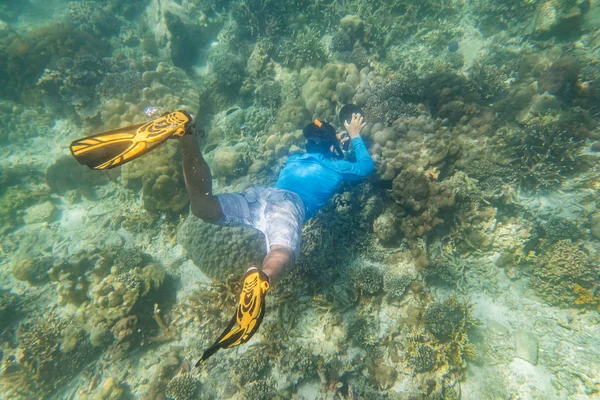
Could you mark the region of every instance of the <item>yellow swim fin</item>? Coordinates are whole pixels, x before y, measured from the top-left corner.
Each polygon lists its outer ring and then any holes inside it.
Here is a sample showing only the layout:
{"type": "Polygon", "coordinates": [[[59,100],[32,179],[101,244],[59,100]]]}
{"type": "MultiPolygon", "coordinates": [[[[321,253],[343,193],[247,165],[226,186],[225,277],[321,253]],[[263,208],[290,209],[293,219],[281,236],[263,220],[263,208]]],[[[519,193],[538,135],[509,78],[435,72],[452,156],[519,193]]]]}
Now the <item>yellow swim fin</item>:
{"type": "Polygon", "coordinates": [[[160,145],[170,138],[180,137],[189,132],[193,125],[193,117],[185,111],[179,110],[164,115],[147,123],[131,126],[89,136],[73,141],[70,146],[71,153],[79,163],[96,170],[111,169],[133,160],[147,153],[160,145]]]}
{"type": "Polygon", "coordinates": [[[196,363],[196,367],[199,366],[220,349],[225,349],[245,343],[256,333],[262,322],[265,311],[265,296],[270,287],[269,278],[266,274],[258,270],[252,270],[247,272],[244,278],[243,288],[237,308],[236,312],[225,330],[213,345],[204,351],[201,359],[196,363]]]}

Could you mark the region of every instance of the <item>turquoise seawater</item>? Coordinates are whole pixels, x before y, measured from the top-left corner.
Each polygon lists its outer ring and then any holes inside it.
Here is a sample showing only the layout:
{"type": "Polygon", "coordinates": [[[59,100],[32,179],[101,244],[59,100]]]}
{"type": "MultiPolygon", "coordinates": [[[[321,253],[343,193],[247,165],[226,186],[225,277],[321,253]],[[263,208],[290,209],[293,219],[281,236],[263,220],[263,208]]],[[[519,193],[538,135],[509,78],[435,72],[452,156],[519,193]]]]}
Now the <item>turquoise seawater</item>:
{"type": "MultiPolygon", "coordinates": [[[[600,128],[600,3],[588,0],[88,0],[1,0],[0,17],[0,399],[189,399],[469,399],[600,399],[600,128]],[[367,122],[360,133],[376,169],[367,178],[343,181],[315,216],[303,222],[290,207],[292,195],[261,198],[252,188],[273,186],[282,170],[306,155],[305,125],[328,122],[338,134],[346,131],[338,115],[344,104],[357,104],[367,122]],[[196,363],[222,333],[250,290],[259,300],[264,294],[264,320],[248,342],[219,350],[197,368],[196,363]],[[212,223],[221,216],[214,194],[245,193],[251,218],[273,240],[302,229],[296,258],[286,248],[267,254],[265,235],[255,228],[212,223]],[[288,266],[265,292],[243,282],[248,267],[263,267],[271,274],[273,264],[288,266]],[[117,167],[114,163],[124,153],[140,156],[117,167]]],[[[308,163],[300,187],[286,187],[303,195],[326,191],[308,163]]],[[[342,161],[324,154],[333,169],[361,158],[349,148],[342,161]]]]}

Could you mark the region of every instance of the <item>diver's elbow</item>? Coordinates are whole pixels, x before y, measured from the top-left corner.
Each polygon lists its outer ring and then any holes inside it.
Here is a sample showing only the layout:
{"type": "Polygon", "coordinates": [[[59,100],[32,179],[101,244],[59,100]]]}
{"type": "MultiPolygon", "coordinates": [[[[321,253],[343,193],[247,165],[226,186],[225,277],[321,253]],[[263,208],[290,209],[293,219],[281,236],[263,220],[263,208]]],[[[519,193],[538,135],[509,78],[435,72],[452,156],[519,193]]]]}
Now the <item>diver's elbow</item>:
{"type": "Polygon", "coordinates": [[[373,162],[371,161],[365,165],[364,172],[364,176],[365,178],[370,176],[374,174],[375,172],[375,166],[373,162]]]}

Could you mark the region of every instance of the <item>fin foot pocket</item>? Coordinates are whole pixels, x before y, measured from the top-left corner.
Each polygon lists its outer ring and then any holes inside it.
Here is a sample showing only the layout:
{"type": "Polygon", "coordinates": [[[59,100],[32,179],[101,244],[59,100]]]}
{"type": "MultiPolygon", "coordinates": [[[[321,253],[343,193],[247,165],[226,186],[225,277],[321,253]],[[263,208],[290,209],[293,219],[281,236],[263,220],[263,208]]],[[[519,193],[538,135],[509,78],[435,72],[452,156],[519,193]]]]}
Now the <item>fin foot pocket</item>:
{"type": "Polygon", "coordinates": [[[253,269],[247,272],[244,278],[243,286],[239,301],[235,314],[221,335],[212,346],[205,350],[200,360],[196,364],[196,368],[203,363],[220,349],[225,349],[245,343],[257,332],[262,322],[265,311],[265,296],[270,287],[270,280],[268,276],[261,271],[253,269]]]}

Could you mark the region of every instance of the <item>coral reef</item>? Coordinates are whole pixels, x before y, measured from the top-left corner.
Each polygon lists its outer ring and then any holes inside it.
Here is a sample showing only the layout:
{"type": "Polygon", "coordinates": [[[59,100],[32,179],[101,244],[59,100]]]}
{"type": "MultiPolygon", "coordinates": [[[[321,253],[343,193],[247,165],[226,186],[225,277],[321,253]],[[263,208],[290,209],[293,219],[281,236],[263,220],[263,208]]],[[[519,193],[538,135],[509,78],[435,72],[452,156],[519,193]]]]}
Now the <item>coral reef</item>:
{"type": "Polygon", "coordinates": [[[0,333],[17,318],[17,312],[19,309],[19,296],[13,293],[9,290],[0,287],[0,333]]]}
{"type": "Polygon", "coordinates": [[[50,256],[39,256],[34,258],[25,258],[14,265],[12,271],[11,271],[14,278],[20,281],[26,281],[32,284],[40,284],[48,280],[48,273],[54,265],[54,257],[50,256]]]}
{"type": "Polygon", "coordinates": [[[378,240],[384,245],[389,244],[393,244],[398,238],[398,229],[399,221],[395,213],[388,212],[381,215],[374,221],[373,226],[373,231],[378,240]]]}
{"type": "Polygon", "coordinates": [[[556,241],[543,255],[539,256],[536,264],[533,268],[533,277],[531,284],[538,294],[550,303],[564,307],[572,307],[580,296],[575,290],[577,284],[581,294],[581,288],[589,289],[596,283],[599,270],[597,265],[589,261],[589,255],[575,243],[567,239],[556,241]]]}
{"type": "Polygon", "coordinates": [[[519,164],[518,179],[525,188],[537,191],[546,189],[560,184],[578,165],[578,152],[582,144],[576,140],[571,130],[559,122],[551,119],[549,121],[539,120],[533,121],[525,127],[524,131],[513,132],[506,140],[507,149],[513,160],[519,164]]]}
{"type": "Polygon", "coordinates": [[[438,363],[437,358],[437,354],[436,350],[427,344],[420,343],[416,343],[412,348],[409,348],[407,360],[412,366],[415,372],[426,372],[431,370],[435,368],[438,363]]]}
{"type": "Polygon", "coordinates": [[[356,268],[353,274],[352,280],[355,288],[364,294],[370,295],[374,295],[378,293],[382,290],[384,282],[384,275],[380,268],[374,265],[364,265],[356,268]]]}
{"type": "Polygon", "coordinates": [[[473,324],[473,318],[468,304],[459,303],[454,297],[445,302],[434,302],[429,304],[425,309],[423,315],[424,326],[429,331],[438,339],[444,341],[450,340],[459,332],[468,330],[473,324]]]}
{"type": "Polygon", "coordinates": [[[551,216],[549,219],[541,224],[541,228],[546,238],[550,243],[554,243],[560,240],[564,240],[569,239],[573,241],[576,241],[581,238],[582,234],[576,223],[568,219],[555,216],[551,216]]]}
{"type": "Polygon", "coordinates": [[[278,57],[280,58],[283,65],[296,69],[300,69],[304,66],[319,66],[327,60],[327,54],[325,48],[321,43],[321,39],[315,31],[310,28],[305,28],[302,30],[295,32],[293,37],[283,42],[279,50],[278,57]]]}
{"type": "Polygon", "coordinates": [[[86,338],[79,330],[70,328],[65,320],[56,316],[52,313],[48,313],[38,321],[21,323],[17,332],[18,347],[15,352],[16,357],[12,359],[5,367],[0,376],[0,381],[8,390],[7,394],[22,395],[27,393],[31,396],[46,396],[59,387],[60,383],[75,376],[81,368],[96,357],[97,353],[86,338]]]}
{"type": "Polygon", "coordinates": [[[190,215],[177,232],[177,239],[197,266],[208,276],[215,279],[223,280],[231,273],[240,273],[251,265],[260,263],[265,252],[265,246],[263,237],[259,232],[242,228],[222,227],[206,223],[190,215]]]}
{"type": "Polygon", "coordinates": [[[167,384],[165,395],[169,398],[175,400],[190,400],[195,396],[199,386],[198,383],[198,379],[191,373],[185,373],[176,376],[167,384]]]}
{"type": "Polygon", "coordinates": [[[390,299],[395,300],[400,300],[413,280],[411,276],[405,273],[396,273],[388,270],[384,273],[383,282],[383,289],[390,299]]]}
{"type": "Polygon", "coordinates": [[[580,67],[575,59],[568,57],[563,57],[554,62],[540,79],[540,91],[549,93],[567,101],[571,100],[575,94],[577,86],[576,85],[580,71],[580,67]]]}
{"type": "Polygon", "coordinates": [[[0,277],[0,389],[6,398],[157,399],[229,398],[260,399],[298,398],[455,399],[467,395],[484,398],[567,398],[593,395],[598,352],[593,339],[600,302],[598,255],[600,216],[597,207],[600,98],[598,4],[585,0],[507,0],[503,2],[262,0],[67,1],[57,14],[53,4],[36,3],[32,10],[15,0],[0,3],[0,143],[0,253],[4,257],[0,277]],[[181,108],[194,114],[199,132],[196,138],[213,173],[215,193],[240,192],[253,185],[272,185],[288,156],[304,153],[303,125],[317,118],[336,124],[342,104],[354,103],[366,110],[367,122],[361,133],[377,171],[365,183],[346,182],[317,215],[304,223],[298,266],[272,288],[263,325],[251,343],[216,355],[195,375],[189,362],[220,335],[239,299],[243,270],[261,262],[266,250],[263,235],[251,229],[207,224],[188,214],[188,198],[176,139],[134,161],[110,172],[90,171],[65,154],[73,138],[148,121],[149,106],[163,112],[181,108]],[[535,357],[521,358],[524,337],[535,357]],[[485,327],[475,327],[474,311],[484,319],[485,327]],[[476,307],[454,295],[479,301],[476,307]],[[476,376],[494,376],[482,385],[476,376]],[[579,309],[575,312],[556,310],[556,306],[579,309]],[[477,354],[473,370],[464,369],[477,354]]]}
{"type": "Polygon", "coordinates": [[[373,88],[371,94],[366,103],[365,108],[368,117],[374,122],[380,122],[389,127],[393,122],[399,118],[406,118],[412,116],[418,116],[417,103],[425,101],[424,92],[424,81],[417,76],[414,72],[408,70],[404,71],[399,71],[397,76],[389,81],[373,88]]]}
{"type": "Polygon", "coordinates": [[[357,68],[352,64],[344,64],[328,63],[321,68],[317,68],[313,70],[308,80],[301,88],[301,95],[307,110],[312,113],[313,118],[328,120],[334,120],[335,111],[335,107],[337,103],[349,102],[352,98],[360,81],[357,68]]]}
{"type": "Polygon", "coordinates": [[[214,78],[216,86],[235,94],[241,86],[244,77],[246,60],[237,53],[225,46],[221,45],[214,48],[209,55],[208,60],[212,74],[214,74],[214,78]]]}
{"type": "Polygon", "coordinates": [[[273,383],[269,380],[263,379],[251,382],[246,385],[243,392],[245,399],[252,400],[259,400],[268,398],[272,398],[276,395],[276,391],[273,386],[273,383]]]}

